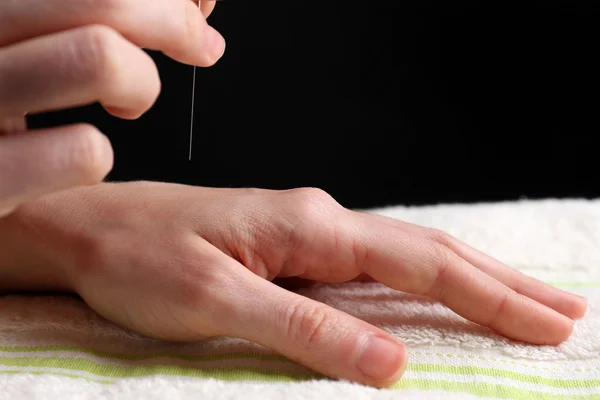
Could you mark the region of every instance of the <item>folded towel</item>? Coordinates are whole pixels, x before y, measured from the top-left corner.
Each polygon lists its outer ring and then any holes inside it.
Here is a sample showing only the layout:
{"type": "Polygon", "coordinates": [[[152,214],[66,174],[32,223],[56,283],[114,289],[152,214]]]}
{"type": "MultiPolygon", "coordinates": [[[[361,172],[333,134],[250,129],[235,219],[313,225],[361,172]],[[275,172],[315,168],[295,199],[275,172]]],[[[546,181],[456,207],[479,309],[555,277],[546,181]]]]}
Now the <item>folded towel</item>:
{"type": "Polygon", "coordinates": [[[407,344],[410,363],[402,381],[390,389],[378,390],[347,382],[328,380],[258,345],[231,338],[219,338],[191,344],[175,344],[148,339],[120,328],[99,317],[74,296],[0,296],[0,399],[128,399],[138,397],[146,399],[363,399],[422,398],[465,399],[482,397],[525,399],[600,399],[600,201],[570,200],[545,200],[469,205],[445,205],[413,208],[395,207],[371,210],[380,214],[444,230],[477,248],[533,276],[588,297],[590,309],[586,317],[577,322],[573,336],[558,347],[528,345],[508,340],[465,320],[438,303],[389,289],[376,283],[352,283],[336,285],[319,285],[303,290],[302,294],[334,306],[391,332],[407,344]]]}

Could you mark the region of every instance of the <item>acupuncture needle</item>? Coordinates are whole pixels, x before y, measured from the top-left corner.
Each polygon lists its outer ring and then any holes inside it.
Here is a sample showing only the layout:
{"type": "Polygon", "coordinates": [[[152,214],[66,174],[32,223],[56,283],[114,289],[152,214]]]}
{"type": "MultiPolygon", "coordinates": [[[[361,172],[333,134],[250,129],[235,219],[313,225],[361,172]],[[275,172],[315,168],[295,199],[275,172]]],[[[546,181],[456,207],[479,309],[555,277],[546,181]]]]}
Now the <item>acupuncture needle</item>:
{"type": "MultiPolygon", "coordinates": [[[[193,67],[192,96],[191,101],[191,117],[190,121],[189,144],[189,160],[191,163],[192,157],[193,135],[194,118],[195,100],[196,76],[196,70],[197,68],[195,64],[193,67]]],[[[198,7],[200,10],[202,0],[198,0],[198,7]]]]}
{"type": "MultiPolygon", "coordinates": [[[[193,138],[194,116],[195,102],[196,82],[196,70],[197,68],[195,64],[193,67],[192,91],[191,106],[190,130],[189,135],[189,161],[193,160],[192,159],[193,138]]],[[[202,0],[198,0],[198,8],[200,11],[202,0]]],[[[215,0],[219,2],[223,2],[225,0],[215,0]]]]}

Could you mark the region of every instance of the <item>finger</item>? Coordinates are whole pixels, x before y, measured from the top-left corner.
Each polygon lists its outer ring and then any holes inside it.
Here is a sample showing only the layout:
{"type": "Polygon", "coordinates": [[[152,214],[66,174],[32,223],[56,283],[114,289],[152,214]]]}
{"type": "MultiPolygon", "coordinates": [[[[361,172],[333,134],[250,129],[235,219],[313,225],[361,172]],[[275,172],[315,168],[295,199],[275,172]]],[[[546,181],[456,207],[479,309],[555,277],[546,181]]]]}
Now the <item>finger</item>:
{"type": "Polygon", "coordinates": [[[380,223],[364,215],[344,209],[324,193],[312,189],[292,192],[282,192],[283,204],[287,211],[286,223],[279,223],[286,239],[276,248],[253,245],[262,258],[274,260],[270,264],[271,276],[295,276],[327,282],[338,282],[353,279],[364,273],[394,289],[432,297],[440,301],[464,317],[514,339],[539,344],[557,344],[567,339],[573,330],[573,321],[552,309],[518,293],[468,263],[445,246],[385,223],[380,223]],[[290,201],[290,205],[285,204],[286,197],[290,201]]]}
{"type": "Polygon", "coordinates": [[[445,246],[477,268],[503,283],[510,288],[521,294],[539,302],[553,309],[570,318],[576,319],[584,316],[587,308],[587,301],[581,297],[561,290],[524,274],[479,251],[443,232],[373,214],[366,217],[397,228],[403,231],[413,233],[436,242],[445,246]]]}
{"type": "Polygon", "coordinates": [[[234,316],[228,319],[226,334],[250,340],[270,348],[314,370],[330,377],[345,379],[378,387],[387,387],[399,380],[406,367],[407,357],[406,351],[402,343],[390,335],[367,323],[340,311],[320,303],[285,290],[261,278],[239,265],[241,276],[231,290],[237,295],[226,298],[227,310],[233,310],[234,316]]]}
{"type": "MultiPolygon", "coordinates": [[[[200,7],[201,11],[205,18],[208,18],[213,11],[216,5],[217,0],[201,0],[200,5],[200,7]]],[[[197,0],[194,2],[198,3],[198,1],[197,0]]]]}
{"type": "MultiPolygon", "coordinates": [[[[224,40],[218,32],[208,25],[202,13],[194,2],[187,0],[155,0],[151,1],[121,0],[80,1],[70,0],[43,1],[39,0],[20,0],[22,1],[3,2],[0,17],[0,47],[9,44],[40,36],[90,25],[105,25],[111,27],[140,47],[159,50],[180,62],[202,66],[211,66],[222,56],[225,46],[224,40]]],[[[205,10],[209,10],[211,6],[209,1],[205,10]]]]}
{"type": "Polygon", "coordinates": [[[430,297],[436,299],[467,319],[492,329],[512,339],[533,343],[555,345],[567,339],[572,332],[573,322],[563,315],[529,298],[518,293],[476,268],[445,247],[437,243],[380,223],[374,230],[373,222],[363,220],[355,226],[356,248],[363,249],[359,258],[362,270],[378,281],[394,289],[430,297]]]}
{"type": "Polygon", "coordinates": [[[94,128],[87,125],[74,125],[28,132],[0,138],[0,208],[7,210],[13,209],[20,204],[51,192],[81,185],[100,183],[112,167],[113,157],[112,150],[108,139],[94,128]]]}
{"type": "Polygon", "coordinates": [[[30,40],[0,50],[0,116],[23,115],[27,112],[41,112],[88,104],[99,101],[114,115],[125,118],[137,118],[152,106],[160,91],[160,82],[157,70],[152,60],[146,53],[130,43],[112,29],[104,26],[90,26],[30,40]]]}
{"type": "Polygon", "coordinates": [[[471,247],[448,235],[442,234],[438,232],[431,232],[430,235],[440,243],[444,245],[453,251],[459,256],[478,268],[506,285],[518,293],[533,299],[553,309],[570,318],[575,319],[581,318],[585,315],[587,308],[587,302],[584,298],[561,290],[522,273],[505,265],[497,260],[471,247]]]}
{"type": "Polygon", "coordinates": [[[20,132],[23,132],[27,130],[27,126],[25,117],[8,117],[4,118],[0,118],[0,137],[20,132]]]}

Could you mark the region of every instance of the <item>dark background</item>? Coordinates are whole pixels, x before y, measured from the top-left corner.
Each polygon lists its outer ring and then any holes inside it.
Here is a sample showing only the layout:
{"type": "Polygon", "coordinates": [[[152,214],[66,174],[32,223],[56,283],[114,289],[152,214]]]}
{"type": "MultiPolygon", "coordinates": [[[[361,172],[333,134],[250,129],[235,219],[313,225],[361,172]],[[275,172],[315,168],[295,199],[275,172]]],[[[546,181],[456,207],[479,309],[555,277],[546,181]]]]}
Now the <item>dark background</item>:
{"type": "Polygon", "coordinates": [[[425,0],[396,2],[365,1],[359,8],[351,3],[229,0],[218,5],[210,21],[227,39],[227,53],[215,67],[198,70],[196,114],[193,161],[188,163],[188,150],[192,68],[155,54],[164,89],[154,108],[137,121],[123,121],[110,117],[98,105],[30,118],[33,127],[77,121],[91,121],[110,137],[117,156],[111,180],[155,180],[214,186],[246,186],[276,188],[315,186],[325,189],[347,207],[364,207],[391,204],[492,201],[528,197],[594,197],[600,195],[596,139],[600,126],[598,115],[600,13],[597,6],[571,1],[528,2],[529,5],[494,7],[473,1],[430,2],[425,0]]]}

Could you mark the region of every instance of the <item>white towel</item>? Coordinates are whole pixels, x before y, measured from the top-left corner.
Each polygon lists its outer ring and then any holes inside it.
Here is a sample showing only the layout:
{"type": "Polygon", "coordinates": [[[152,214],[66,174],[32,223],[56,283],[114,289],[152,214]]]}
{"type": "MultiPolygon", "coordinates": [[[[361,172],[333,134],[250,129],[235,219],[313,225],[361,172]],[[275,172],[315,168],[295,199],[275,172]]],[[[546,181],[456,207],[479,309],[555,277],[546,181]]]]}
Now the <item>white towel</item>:
{"type": "Polygon", "coordinates": [[[540,279],[588,297],[590,309],[587,315],[577,323],[572,338],[557,347],[534,346],[513,342],[466,321],[439,304],[388,289],[378,284],[353,283],[338,285],[321,285],[304,290],[303,294],[324,302],[388,330],[405,342],[409,350],[410,364],[403,380],[391,389],[378,390],[350,383],[316,377],[308,370],[259,346],[239,340],[222,338],[194,344],[171,344],[148,339],[119,328],[100,318],[75,297],[0,297],[0,399],[262,399],[436,399],[504,398],[527,399],[600,399],[600,201],[568,200],[547,200],[470,205],[446,205],[416,208],[395,207],[372,210],[378,213],[423,225],[441,229],[512,266],[540,279]]]}

